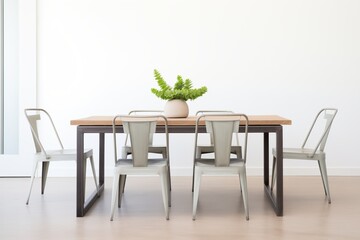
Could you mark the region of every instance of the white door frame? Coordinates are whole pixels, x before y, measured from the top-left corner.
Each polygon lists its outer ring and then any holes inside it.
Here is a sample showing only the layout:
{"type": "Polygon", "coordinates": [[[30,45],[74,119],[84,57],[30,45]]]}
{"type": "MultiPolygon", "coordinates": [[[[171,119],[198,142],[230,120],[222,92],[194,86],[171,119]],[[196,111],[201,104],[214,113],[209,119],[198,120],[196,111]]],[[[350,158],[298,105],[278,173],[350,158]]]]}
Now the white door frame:
{"type": "Polygon", "coordinates": [[[19,153],[10,155],[8,154],[4,154],[0,155],[0,177],[9,176],[29,176],[32,165],[32,155],[34,152],[31,134],[23,112],[24,109],[30,107],[36,107],[37,103],[37,57],[36,53],[37,39],[37,0],[18,0],[19,30],[19,115],[19,153]]]}

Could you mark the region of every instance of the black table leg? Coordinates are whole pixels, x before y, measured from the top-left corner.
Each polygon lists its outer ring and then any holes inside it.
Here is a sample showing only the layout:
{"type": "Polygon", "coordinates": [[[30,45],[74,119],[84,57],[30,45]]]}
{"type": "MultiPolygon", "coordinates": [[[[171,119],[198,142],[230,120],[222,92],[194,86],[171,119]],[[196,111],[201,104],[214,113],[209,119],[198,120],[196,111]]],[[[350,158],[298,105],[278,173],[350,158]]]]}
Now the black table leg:
{"type": "Polygon", "coordinates": [[[76,179],[77,183],[77,192],[76,194],[77,198],[76,203],[77,213],[77,217],[83,217],[86,213],[96,201],[104,190],[104,157],[105,153],[104,148],[105,140],[104,133],[99,133],[99,171],[99,191],[95,190],[89,197],[85,203],[85,191],[86,165],[84,160],[84,133],[86,132],[86,128],[78,125],[77,132],[77,175],[76,179]]]}
{"type": "Polygon", "coordinates": [[[104,171],[105,153],[105,133],[100,133],[99,136],[99,182],[100,186],[103,186],[104,184],[104,175],[105,169],[104,171]]]}
{"type": "Polygon", "coordinates": [[[276,168],[277,173],[276,186],[276,194],[274,195],[270,188],[269,183],[269,133],[264,132],[264,185],[265,191],[270,200],[273,207],[277,216],[283,216],[283,138],[282,125],[275,127],[276,140],[277,166],[276,164],[277,170],[276,168]]]}
{"type": "Polygon", "coordinates": [[[85,169],[83,158],[84,160],[84,133],[79,126],[77,129],[77,175],[76,179],[77,185],[76,183],[77,188],[76,193],[76,199],[77,217],[81,217],[85,215],[84,208],[85,188],[84,167],[85,169]]]}
{"type": "Polygon", "coordinates": [[[264,170],[263,168],[264,174],[263,172],[264,180],[264,184],[265,186],[269,186],[269,134],[268,132],[264,132],[263,139],[263,148],[264,166],[264,170]]]}
{"type": "Polygon", "coordinates": [[[276,132],[276,151],[277,155],[276,157],[277,161],[276,168],[277,173],[276,186],[276,191],[277,211],[277,215],[279,216],[283,216],[283,135],[282,126],[280,126],[276,132]]]}

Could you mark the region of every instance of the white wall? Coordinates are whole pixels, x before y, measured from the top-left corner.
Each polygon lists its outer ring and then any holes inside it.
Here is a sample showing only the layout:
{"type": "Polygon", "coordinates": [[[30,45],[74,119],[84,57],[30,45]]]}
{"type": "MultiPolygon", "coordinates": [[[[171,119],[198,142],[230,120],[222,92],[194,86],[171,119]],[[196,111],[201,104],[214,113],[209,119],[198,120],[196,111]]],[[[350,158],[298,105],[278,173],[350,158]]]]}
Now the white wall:
{"type": "MultiPolygon", "coordinates": [[[[70,120],[91,115],[113,115],[127,112],[132,109],[160,109],[165,103],[151,94],[150,88],[157,86],[153,76],[153,68],[158,69],[166,80],[173,83],[178,73],[193,80],[195,87],[205,85],[209,88],[207,95],[189,103],[191,114],[200,109],[228,109],[249,114],[277,114],[293,120],[293,126],[284,126],[284,146],[300,146],[314,115],[323,107],[335,107],[339,109],[327,146],[329,174],[360,174],[360,161],[355,151],[358,147],[360,131],[356,122],[360,115],[357,105],[360,101],[360,26],[360,1],[326,0],[283,1],[199,0],[108,0],[100,1],[78,0],[38,0],[38,43],[38,105],[49,110],[58,126],[66,146],[75,146],[76,128],[69,125],[70,120]]],[[[172,135],[171,140],[171,152],[173,172],[180,174],[189,171],[191,164],[193,135],[172,135]]],[[[262,135],[251,135],[248,168],[250,174],[261,174],[262,162],[262,135]]],[[[318,173],[316,163],[298,162],[285,162],[286,174],[299,173],[301,169],[310,174],[318,173]]],[[[96,148],[96,136],[88,136],[86,146],[96,148]]],[[[107,168],[112,168],[112,150],[108,145],[107,168]]],[[[52,171],[54,175],[76,170],[62,169],[58,166],[52,171]]]]}

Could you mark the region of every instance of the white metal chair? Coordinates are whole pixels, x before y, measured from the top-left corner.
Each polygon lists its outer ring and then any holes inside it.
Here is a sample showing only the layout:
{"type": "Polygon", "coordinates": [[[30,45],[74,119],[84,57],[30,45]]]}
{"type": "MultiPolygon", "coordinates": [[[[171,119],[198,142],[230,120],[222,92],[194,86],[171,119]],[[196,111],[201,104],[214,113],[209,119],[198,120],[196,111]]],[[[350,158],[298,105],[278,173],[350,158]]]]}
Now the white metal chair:
{"type": "MultiPolygon", "coordinates": [[[[326,166],[326,155],[324,151],[326,142],[334,119],[336,115],[338,110],[334,108],[324,108],[318,112],[311,126],[301,147],[299,148],[283,148],[283,159],[306,160],[314,160],[318,162],[319,167],[322,179],[325,195],[327,196],[329,205],[331,203],[331,199],[326,166]],[[313,147],[308,147],[310,140],[314,139],[315,141],[313,147]],[[323,127],[323,130],[318,133],[314,131],[315,128],[318,129],[318,127],[323,127]],[[316,139],[312,138],[314,137],[319,137],[316,139]],[[322,115],[323,117],[323,122],[322,119],[322,115]]],[[[272,182],[271,189],[272,190],[275,183],[276,175],[276,150],[274,147],[272,151],[273,155],[272,182]]]]}
{"type": "MultiPolygon", "coordinates": [[[[153,141],[154,133],[150,133],[149,144],[149,150],[148,148],[149,153],[156,154],[161,154],[163,158],[168,160],[167,162],[169,170],[168,172],[170,181],[170,191],[171,189],[170,166],[170,162],[167,149],[166,146],[161,146],[153,145],[153,141]]],[[[131,110],[128,115],[132,115],[136,116],[147,115],[152,114],[152,115],[156,114],[160,115],[164,115],[162,110],[131,110]]],[[[132,154],[131,146],[129,145],[129,141],[128,134],[126,134],[125,139],[125,143],[123,147],[122,145],[121,152],[121,158],[125,160],[128,156],[132,154]]],[[[124,183],[123,192],[125,188],[126,177],[125,175],[124,183]]]]}
{"type": "Polygon", "coordinates": [[[164,124],[166,140],[166,156],[169,156],[168,150],[169,140],[167,118],[162,115],[137,116],[125,115],[119,115],[114,117],[113,122],[114,153],[115,159],[114,178],[112,191],[111,214],[110,220],[112,221],[114,216],[115,206],[121,207],[121,199],[123,191],[125,178],[126,175],[160,175],[162,186],[162,192],[166,218],[168,221],[169,217],[170,195],[170,180],[168,160],[167,158],[153,158],[149,159],[149,146],[151,141],[152,135],[155,131],[158,120],[163,120],[164,124]],[[117,154],[117,140],[116,125],[119,119],[123,125],[124,133],[129,135],[131,150],[131,158],[118,159],[117,154]]]}
{"type": "MultiPolygon", "coordinates": [[[[164,146],[154,146],[153,143],[153,137],[154,133],[151,133],[149,145],[149,153],[163,154],[163,158],[168,158],[168,156],[166,156],[167,152],[166,147],[164,146]]],[[[145,115],[154,114],[163,115],[163,111],[161,110],[131,110],[128,115],[137,115],[135,116],[141,115],[145,115]]],[[[122,156],[123,159],[127,158],[128,155],[131,155],[131,147],[129,146],[129,142],[128,135],[126,135],[125,139],[125,143],[123,147],[121,152],[122,156]]]]}
{"type": "MultiPolygon", "coordinates": [[[[37,108],[31,108],[23,110],[27,119],[30,125],[31,130],[34,142],[36,152],[34,156],[34,164],[30,184],[30,189],[26,203],[28,205],[37,169],[39,163],[42,163],[42,175],[41,194],[44,194],[44,192],[50,161],[76,161],[76,149],[65,149],[61,141],[52,119],[48,112],[43,109],[37,108]],[[55,137],[56,135],[56,140],[59,147],[58,149],[45,149],[44,140],[50,137],[52,133],[55,137]],[[39,134],[39,127],[41,131],[42,129],[43,134],[39,134]],[[46,130],[41,128],[41,126],[46,126],[46,130]],[[39,125],[40,122],[45,124],[39,125]]],[[[98,186],[93,158],[93,153],[92,149],[84,149],[84,158],[85,164],[87,159],[89,159],[91,164],[93,174],[96,188],[98,191],[98,186]]]]}
{"type": "MultiPolygon", "coordinates": [[[[201,158],[203,154],[213,154],[214,152],[214,142],[211,133],[210,136],[210,143],[207,145],[198,145],[195,151],[196,151],[196,159],[201,158]]],[[[233,111],[223,110],[198,110],[195,115],[198,116],[206,114],[214,114],[218,115],[225,114],[230,114],[234,113],[233,111]]],[[[235,154],[240,151],[241,153],[241,145],[240,147],[238,132],[236,132],[235,134],[234,132],[236,143],[236,145],[232,145],[231,148],[231,154],[235,154]]],[[[192,187],[192,191],[194,191],[194,173],[195,169],[193,165],[193,172],[192,187]]]]}
{"type": "Polygon", "coordinates": [[[248,134],[248,117],[244,114],[231,114],[213,115],[209,114],[199,116],[196,121],[195,138],[194,161],[195,174],[194,179],[193,208],[193,220],[195,220],[199,195],[201,176],[205,174],[216,175],[238,175],[240,180],[240,186],[241,186],[245,211],[246,219],[249,220],[248,197],[246,173],[247,140],[248,134]],[[202,120],[205,120],[206,127],[206,131],[212,135],[214,146],[214,159],[202,158],[198,158],[196,153],[198,141],[198,128],[202,120]],[[237,148],[236,157],[231,157],[231,146],[233,133],[239,131],[240,121],[245,128],[244,139],[244,145],[242,149],[237,148]]]}

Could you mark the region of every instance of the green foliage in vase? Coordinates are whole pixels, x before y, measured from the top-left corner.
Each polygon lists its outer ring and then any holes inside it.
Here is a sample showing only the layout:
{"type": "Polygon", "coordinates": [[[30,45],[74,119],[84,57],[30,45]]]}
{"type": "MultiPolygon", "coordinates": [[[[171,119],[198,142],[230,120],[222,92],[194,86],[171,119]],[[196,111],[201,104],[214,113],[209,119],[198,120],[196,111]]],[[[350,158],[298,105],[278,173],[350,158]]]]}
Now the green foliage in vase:
{"type": "Polygon", "coordinates": [[[189,100],[193,100],[201,96],[207,92],[207,87],[204,86],[199,88],[193,88],[192,83],[193,82],[189,79],[183,80],[182,76],[178,75],[177,77],[177,81],[174,86],[173,88],[169,85],[166,82],[161,75],[158,70],[154,69],[154,75],[155,79],[157,82],[160,89],[152,88],[151,87],[151,92],[154,94],[158,97],[165,100],[171,100],[178,99],[186,101],[189,100]]]}

